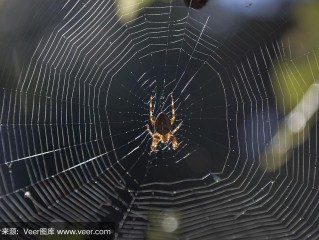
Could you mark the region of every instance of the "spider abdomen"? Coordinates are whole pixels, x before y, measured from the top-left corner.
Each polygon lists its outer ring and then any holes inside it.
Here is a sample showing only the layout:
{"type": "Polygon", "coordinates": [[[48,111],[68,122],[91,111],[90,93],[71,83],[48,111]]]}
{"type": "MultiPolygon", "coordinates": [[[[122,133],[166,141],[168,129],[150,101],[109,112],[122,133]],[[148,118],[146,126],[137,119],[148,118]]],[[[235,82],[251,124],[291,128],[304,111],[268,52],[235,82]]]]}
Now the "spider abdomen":
{"type": "Polygon", "coordinates": [[[161,112],[157,117],[155,123],[155,128],[156,132],[162,135],[164,135],[170,132],[171,130],[171,125],[170,120],[165,113],[161,112]]]}

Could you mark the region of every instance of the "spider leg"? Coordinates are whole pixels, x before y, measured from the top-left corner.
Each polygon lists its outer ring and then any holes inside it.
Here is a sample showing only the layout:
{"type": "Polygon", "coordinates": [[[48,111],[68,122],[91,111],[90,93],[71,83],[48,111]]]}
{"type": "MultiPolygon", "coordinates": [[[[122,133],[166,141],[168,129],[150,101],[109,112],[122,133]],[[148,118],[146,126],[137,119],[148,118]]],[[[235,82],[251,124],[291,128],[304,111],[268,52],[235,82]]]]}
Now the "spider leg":
{"type": "Polygon", "coordinates": [[[152,137],[153,135],[153,134],[150,129],[148,124],[146,124],[147,131],[152,137]]]}
{"type": "Polygon", "coordinates": [[[175,121],[175,113],[174,100],[172,94],[171,96],[171,101],[172,113],[171,124],[172,126],[175,121]]]}
{"type": "Polygon", "coordinates": [[[176,150],[179,146],[179,145],[175,136],[173,135],[172,134],[170,139],[172,144],[173,149],[176,150]]]}
{"type": "Polygon", "coordinates": [[[154,152],[156,151],[158,143],[160,140],[161,139],[159,135],[157,134],[153,134],[153,139],[151,145],[151,151],[154,152]]]}
{"type": "Polygon", "coordinates": [[[173,135],[179,130],[182,124],[182,122],[180,122],[180,124],[170,133],[173,135]]]}
{"type": "Polygon", "coordinates": [[[150,120],[152,125],[154,126],[155,124],[155,122],[153,118],[153,109],[152,100],[152,96],[150,96],[150,120]]]}

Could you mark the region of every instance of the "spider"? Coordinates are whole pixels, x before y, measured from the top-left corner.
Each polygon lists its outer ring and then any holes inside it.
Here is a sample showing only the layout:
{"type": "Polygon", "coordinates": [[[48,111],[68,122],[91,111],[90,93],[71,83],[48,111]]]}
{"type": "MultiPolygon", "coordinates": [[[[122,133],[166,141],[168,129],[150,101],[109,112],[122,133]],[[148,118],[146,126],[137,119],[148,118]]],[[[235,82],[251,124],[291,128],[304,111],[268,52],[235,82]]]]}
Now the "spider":
{"type": "Polygon", "coordinates": [[[172,117],[170,120],[168,117],[164,112],[161,112],[157,117],[155,121],[154,122],[153,116],[152,95],[150,98],[150,119],[151,123],[155,128],[155,132],[153,133],[150,129],[148,124],[146,125],[147,131],[152,137],[151,150],[153,152],[155,152],[157,148],[158,142],[167,143],[171,142],[172,144],[173,149],[176,150],[179,146],[179,145],[175,136],[174,135],[179,129],[181,127],[182,121],[172,132],[172,126],[174,123],[175,119],[175,115],[174,100],[172,94],[171,97],[172,117]]]}

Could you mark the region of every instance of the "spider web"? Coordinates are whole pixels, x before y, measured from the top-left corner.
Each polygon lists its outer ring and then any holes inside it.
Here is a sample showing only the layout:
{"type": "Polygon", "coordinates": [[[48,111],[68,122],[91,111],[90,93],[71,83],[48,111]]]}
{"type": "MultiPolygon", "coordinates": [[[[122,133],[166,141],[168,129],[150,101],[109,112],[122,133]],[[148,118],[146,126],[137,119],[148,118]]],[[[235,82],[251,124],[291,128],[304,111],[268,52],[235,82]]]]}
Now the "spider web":
{"type": "MultiPolygon", "coordinates": [[[[212,239],[212,236],[221,239],[318,239],[318,212],[317,145],[317,113],[313,126],[308,125],[305,132],[297,133],[302,138],[310,131],[303,144],[294,144],[292,156],[275,172],[266,171],[274,158],[268,155],[265,169],[261,159],[282,122],[277,100],[273,93],[270,69],[278,60],[293,63],[300,58],[316,58],[318,48],[293,58],[289,48],[278,40],[278,34],[286,25],[284,17],[265,22],[260,20],[244,23],[240,31],[219,32],[224,24],[214,19],[214,15],[207,15],[183,5],[178,1],[168,1],[146,7],[141,2],[136,8],[139,14],[130,22],[122,24],[117,16],[118,10],[114,1],[35,1],[31,9],[35,16],[26,22],[23,18],[17,21],[30,29],[6,42],[9,48],[2,48],[0,118],[0,219],[7,222],[30,221],[51,221],[58,219],[69,221],[112,221],[118,224],[117,239],[212,239]],[[182,121],[182,126],[175,135],[180,145],[176,151],[168,144],[160,144],[156,153],[150,153],[151,136],[147,134],[145,125],[149,123],[149,98],[153,95],[154,117],[163,111],[171,118],[170,95],[175,99],[176,119],[173,129],[182,121]],[[165,227],[166,221],[173,229],[165,227]]],[[[289,72],[292,78],[298,78],[293,70],[288,67],[281,72],[289,72]]],[[[282,147],[287,139],[279,138],[282,147]]],[[[300,86],[307,84],[301,76],[300,86]]],[[[237,28],[239,23],[235,21],[230,24],[237,28]]]]}

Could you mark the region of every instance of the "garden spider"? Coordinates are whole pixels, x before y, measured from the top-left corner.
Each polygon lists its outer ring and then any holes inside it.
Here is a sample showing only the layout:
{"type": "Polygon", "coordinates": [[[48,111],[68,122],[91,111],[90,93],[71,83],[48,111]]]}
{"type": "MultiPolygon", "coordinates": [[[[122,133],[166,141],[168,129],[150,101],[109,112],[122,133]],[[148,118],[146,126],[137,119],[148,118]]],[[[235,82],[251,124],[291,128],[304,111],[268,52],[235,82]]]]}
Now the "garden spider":
{"type": "Polygon", "coordinates": [[[178,131],[182,124],[182,121],[172,132],[172,126],[175,120],[175,115],[174,100],[172,94],[171,96],[172,117],[170,120],[168,117],[164,112],[162,112],[157,116],[155,121],[154,122],[153,116],[152,95],[150,98],[150,119],[151,123],[155,128],[155,132],[153,133],[150,129],[148,124],[146,125],[148,133],[152,136],[151,151],[154,152],[156,151],[158,143],[160,142],[164,143],[168,143],[171,142],[172,144],[173,149],[176,150],[179,146],[176,137],[173,135],[178,131]]]}

